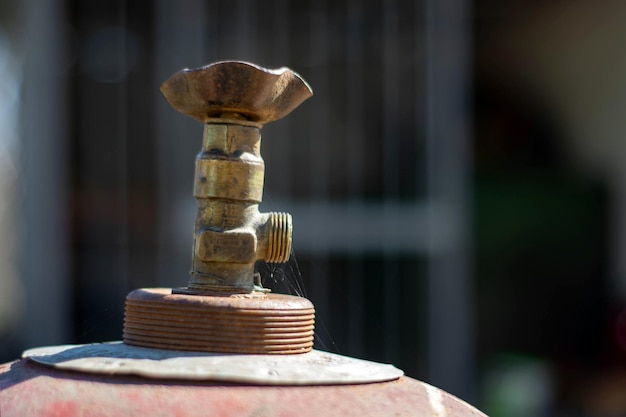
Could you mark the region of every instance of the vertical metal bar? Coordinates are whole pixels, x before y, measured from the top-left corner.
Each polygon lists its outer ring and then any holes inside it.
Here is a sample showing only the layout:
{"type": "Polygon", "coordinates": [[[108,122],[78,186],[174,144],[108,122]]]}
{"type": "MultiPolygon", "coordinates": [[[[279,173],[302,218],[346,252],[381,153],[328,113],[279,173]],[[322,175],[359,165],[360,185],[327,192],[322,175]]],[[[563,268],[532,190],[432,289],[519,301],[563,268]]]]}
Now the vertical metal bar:
{"type": "MultiPolygon", "coordinates": [[[[399,105],[398,107],[399,97],[398,63],[399,55],[398,47],[399,43],[398,34],[398,7],[397,0],[382,0],[382,26],[383,30],[382,55],[383,59],[382,68],[383,104],[383,154],[384,208],[385,216],[391,216],[386,209],[390,202],[397,201],[398,193],[398,159],[399,105]]],[[[397,362],[399,327],[398,329],[397,295],[398,289],[397,284],[398,266],[396,257],[385,251],[383,284],[384,288],[384,323],[385,331],[384,356],[386,361],[397,362]]]]}
{"type": "Polygon", "coordinates": [[[363,126],[365,115],[364,101],[366,97],[363,93],[364,87],[364,68],[367,64],[364,60],[364,29],[365,21],[362,0],[349,0],[347,5],[346,14],[347,27],[346,34],[346,91],[346,139],[348,152],[346,156],[346,162],[348,189],[348,197],[351,201],[360,197],[364,191],[362,182],[364,170],[363,163],[365,156],[363,139],[365,135],[363,126]]]}
{"type": "MultiPolygon", "coordinates": [[[[20,347],[14,345],[17,341],[15,332],[6,332],[15,324],[23,310],[23,303],[24,287],[19,274],[16,256],[17,252],[20,214],[19,208],[21,203],[19,191],[18,159],[21,144],[19,134],[20,88],[20,83],[23,72],[22,63],[18,61],[15,45],[10,42],[6,33],[0,31],[0,61],[4,62],[0,69],[0,253],[0,330],[5,336],[0,344],[0,360],[13,349],[20,347]]],[[[12,13],[2,17],[9,21],[15,19],[12,13]]]]}
{"type": "MultiPolygon", "coordinates": [[[[117,266],[118,272],[116,288],[121,289],[120,293],[122,296],[130,290],[129,286],[129,241],[130,237],[129,224],[129,180],[128,157],[128,126],[127,105],[128,97],[127,80],[126,78],[117,85],[116,110],[117,125],[116,144],[118,157],[116,175],[117,184],[119,221],[117,228],[117,266]]],[[[115,46],[119,52],[117,58],[119,68],[126,70],[127,62],[126,36],[118,36],[119,44],[115,46]]],[[[118,16],[117,23],[125,32],[127,29],[126,0],[118,0],[118,16]]]]}
{"type": "Polygon", "coordinates": [[[273,14],[274,18],[272,45],[271,50],[274,58],[277,65],[283,65],[278,62],[283,62],[286,64],[289,60],[290,32],[289,34],[290,11],[290,1],[286,0],[274,0],[273,14]]]}
{"type": "MultiPolygon", "coordinates": [[[[268,182],[268,185],[279,192],[281,201],[289,197],[292,184],[291,176],[292,176],[291,164],[287,161],[291,160],[292,148],[292,140],[289,136],[293,128],[292,117],[288,117],[281,120],[277,123],[272,123],[267,127],[272,130],[266,130],[267,134],[271,139],[265,146],[269,146],[268,151],[273,153],[269,156],[279,154],[283,155],[282,159],[284,163],[272,165],[279,175],[274,175],[271,185],[268,182]]],[[[274,0],[272,14],[274,19],[271,39],[272,43],[271,49],[274,66],[279,66],[288,65],[290,58],[289,50],[291,37],[289,29],[291,5],[290,0],[274,0]]],[[[273,198],[269,194],[268,197],[273,198]]]]}
{"type": "Polygon", "coordinates": [[[66,85],[64,70],[66,55],[63,27],[64,2],[56,0],[29,0],[23,4],[25,20],[23,25],[26,35],[28,54],[25,55],[21,118],[21,167],[20,177],[23,190],[21,232],[20,271],[25,289],[25,309],[18,337],[23,346],[60,343],[68,341],[71,332],[69,262],[66,210],[67,161],[66,142],[67,133],[65,107],[66,85]]]}
{"type": "Polygon", "coordinates": [[[431,227],[429,239],[433,243],[437,228],[434,206],[444,207],[449,216],[447,221],[458,226],[459,238],[448,247],[437,252],[435,247],[431,248],[428,277],[429,293],[429,347],[428,351],[429,364],[428,377],[430,382],[465,399],[472,399],[473,353],[472,277],[469,250],[469,180],[470,156],[468,150],[468,111],[467,96],[469,92],[469,2],[465,0],[427,0],[427,74],[428,117],[427,138],[428,194],[431,210],[429,223],[431,227]]]}
{"type": "MultiPolygon", "coordinates": [[[[311,192],[310,197],[319,202],[325,202],[328,197],[328,186],[329,168],[327,163],[329,152],[327,145],[330,132],[329,125],[329,113],[331,106],[327,105],[318,107],[321,111],[311,112],[310,135],[309,139],[311,160],[315,162],[309,173],[311,192]]],[[[310,28],[310,57],[312,77],[311,83],[315,86],[318,97],[330,97],[329,90],[328,67],[327,69],[329,41],[328,36],[330,26],[328,20],[328,8],[325,0],[311,0],[310,28]]],[[[329,293],[328,262],[328,255],[318,258],[316,268],[318,275],[313,278],[310,294],[316,306],[318,320],[318,333],[323,335],[325,324],[330,318],[330,306],[328,300],[329,293]]],[[[324,217],[328,215],[323,207],[320,214],[324,217]]]]}
{"type": "Polygon", "coordinates": [[[236,33],[236,55],[247,61],[255,61],[257,57],[255,52],[260,48],[254,48],[254,44],[256,32],[256,26],[254,16],[256,15],[255,10],[256,1],[238,0],[236,8],[237,12],[236,24],[237,28],[236,33]]]}
{"type": "MultiPolygon", "coordinates": [[[[347,24],[346,37],[347,64],[346,69],[346,138],[347,144],[346,161],[347,179],[349,204],[355,206],[362,204],[361,198],[363,190],[362,181],[363,176],[364,146],[363,141],[364,135],[363,123],[365,119],[364,102],[364,54],[364,16],[362,0],[348,0],[346,12],[346,20],[347,24]]],[[[362,315],[364,301],[363,284],[364,269],[362,258],[350,253],[348,257],[348,275],[350,294],[348,298],[348,340],[350,352],[358,356],[364,356],[364,319],[362,315]]]]}
{"type": "MultiPolygon", "coordinates": [[[[193,159],[199,148],[196,139],[202,136],[202,127],[192,120],[181,115],[174,114],[156,90],[154,100],[156,104],[156,138],[158,177],[158,237],[159,241],[158,266],[158,283],[163,286],[181,286],[186,284],[188,277],[185,272],[189,270],[190,262],[190,243],[188,231],[193,230],[194,218],[194,202],[190,180],[193,176],[193,159]]],[[[206,19],[208,15],[204,0],[188,0],[183,7],[167,0],[158,0],[155,7],[156,22],[155,26],[156,52],[155,78],[157,83],[164,81],[175,72],[186,66],[193,67],[205,64],[206,19]]]]}
{"type": "MultiPolygon", "coordinates": [[[[327,7],[324,0],[313,0],[311,10],[311,54],[310,59],[314,76],[314,84],[319,97],[328,97],[329,87],[328,70],[327,66],[329,41],[328,36],[329,27],[327,7]]],[[[327,146],[329,129],[329,118],[328,111],[331,106],[323,106],[324,111],[312,113],[311,127],[312,137],[310,144],[311,160],[316,162],[315,171],[310,173],[311,189],[311,197],[317,200],[325,200],[327,196],[328,186],[329,167],[326,161],[329,154],[327,146]]]]}

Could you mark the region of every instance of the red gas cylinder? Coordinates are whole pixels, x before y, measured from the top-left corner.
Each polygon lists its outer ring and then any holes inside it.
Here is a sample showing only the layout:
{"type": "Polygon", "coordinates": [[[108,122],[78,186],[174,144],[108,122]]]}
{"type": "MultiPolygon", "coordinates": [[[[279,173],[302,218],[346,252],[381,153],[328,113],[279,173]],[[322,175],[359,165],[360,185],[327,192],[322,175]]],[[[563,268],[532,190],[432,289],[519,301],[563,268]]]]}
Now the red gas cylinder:
{"type": "Polygon", "coordinates": [[[126,298],[123,341],[83,345],[52,346],[26,350],[20,360],[0,366],[0,416],[274,416],[485,416],[480,411],[431,385],[406,377],[394,366],[356,359],[313,349],[315,309],[310,301],[301,297],[272,293],[261,286],[255,262],[286,263],[291,253],[292,221],[288,213],[262,213],[257,209],[263,195],[264,165],[260,152],[260,130],[264,124],[282,118],[313,94],[299,75],[286,68],[269,70],[244,62],[221,62],[197,69],[180,71],[162,85],[161,90],[172,107],[205,123],[202,148],[196,160],[194,195],[198,203],[194,234],[192,272],[186,288],[149,288],[132,291],[126,298]]]}

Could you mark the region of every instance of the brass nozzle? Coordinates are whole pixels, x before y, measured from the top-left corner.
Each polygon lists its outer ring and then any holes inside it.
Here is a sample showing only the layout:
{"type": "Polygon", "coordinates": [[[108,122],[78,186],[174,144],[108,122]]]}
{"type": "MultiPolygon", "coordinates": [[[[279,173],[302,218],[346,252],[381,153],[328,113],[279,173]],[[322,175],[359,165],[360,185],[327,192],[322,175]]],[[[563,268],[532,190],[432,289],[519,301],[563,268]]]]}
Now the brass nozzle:
{"type": "Polygon", "coordinates": [[[313,94],[311,89],[299,75],[286,68],[270,70],[242,62],[221,62],[193,70],[185,69],[175,74],[161,86],[162,93],[174,108],[205,123],[202,149],[197,158],[194,185],[194,195],[198,203],[195,227],[191,278],[185,293],[198,294],[220,292],[232,293],[253,291],[260,288],[255,284],[255,261],[262,260],[271,263],[282,263],[288,261],[291,250],[292,217],[285,213],[260,213],[257,206],[262,200],[264,176],[264,162],[260,153],[261,128],[264,124],[285,116],[313,94]]]}

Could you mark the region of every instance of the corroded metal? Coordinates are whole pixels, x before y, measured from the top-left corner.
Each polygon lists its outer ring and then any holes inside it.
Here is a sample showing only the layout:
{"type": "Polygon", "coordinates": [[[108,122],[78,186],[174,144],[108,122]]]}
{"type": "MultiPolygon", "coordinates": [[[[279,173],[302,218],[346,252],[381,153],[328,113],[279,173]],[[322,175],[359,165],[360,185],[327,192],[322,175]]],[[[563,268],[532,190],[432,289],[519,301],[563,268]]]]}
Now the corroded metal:
{"type": "Polygon", "coordinates": [[[0,403],[2,407],[2,417],[41,416],[162,416],[195,417],[210,416],[233,417],[250,416],[279,417],[310,417],[331,416],[344,417],[387,416],[446,417],[486,417],[483,413],[455,397],[425,383],[406,377],[388,382],[364,384],[313,386],[273,386],[234,384],[215,382],[156,380],[130,376],[112,376],[64,371],[36,364],[27,359],[0,366],[0,403]]]}
{"type": "Polygon", "coordinates": [[[209,352],[263,354],[289,354],[309,352],[312,348],[314,331],[314,315],[315,311],[311,302],[304,298],[278,294],[215,296],[193,296],[182,294],[172,294],[170,289],[160,288],[135,290],[127,296],[124,332],[123,336],[126,343],[152,348],[209,352]]]}
{"type": "Polygon", "coordinates": [[[261,125],[284,117],[312,95],[312,90],[298,74],[285,67],[277,69],[268,69],[246,62],[229,61],[216,63],[196,69],[185,69],[175,74],[161,86],[161,90],[169,102],[175,109],[204,123],[208,123],[211,118],[239,118],[257,123],[261,125]]]}
{"type": "Polygon", "coordinates": [[[264,124],[283,117],[312,95],[310,87],[294,72],[286,68],[271,71],[252,64],[231,61],[217,63],[194,70],[185,69],[175,74],[160,87],[164,96],[175,109],[205,123],[201,152],[197,155],[193,194],[197,201],[191,274],[187,287],[172,290],[146,289],[129,294],[126,301],[123,339],[125,343],[138,346],[189,351],[262,354],[293,354],[309,352],[313,345],[314,307],[308,300],[299,297],[269,294],[261,285],[255,269],[256,262],[281,263],[287,262],[291,253],[292,219],[288,213],[260,213],[258,207],[262,199],[264,180],[264,163],[260,151],[261,129],[264,124]]]}

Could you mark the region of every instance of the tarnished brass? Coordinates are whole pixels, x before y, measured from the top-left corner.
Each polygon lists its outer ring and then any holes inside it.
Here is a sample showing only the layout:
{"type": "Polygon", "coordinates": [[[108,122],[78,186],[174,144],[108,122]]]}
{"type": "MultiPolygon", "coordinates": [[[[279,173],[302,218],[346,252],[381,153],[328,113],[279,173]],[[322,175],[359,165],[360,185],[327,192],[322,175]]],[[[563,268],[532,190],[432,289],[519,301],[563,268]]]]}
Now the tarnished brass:
{"type": "Polygon", "coordinates": [[[312,95],[311,89],[299,75],[286,68],[269,70],[245,62],[221,62],[193,70],[185,69],[175,74],[160,87],[167,101],[177,110],[206,124],[201,149],[196,161],[194,195],[198,202],[194,239],[191,278],[183,293],[200,294],[220,292],[247,293],[261,289],[255,279],[254,263],[259,260],[275,263],[287,262],[291,250],[292,230],[291,215],[284,213],[259,213],[258,206],[262,199],[264,176],[264,163],[260,153],[261,128],[264,124],[283,117],[312,95]]]}
{"type": "Polygon", "coordinates": [[[288,69],[268,70],[242,62],[221,62],[195,70],[181,70],[162,85],[161,90],[172,107],[205,123],[201,152],[197,156],[193,193],[198,205],[195,223],[191,277],[187,287],[173,289],[155,288],[132,291],[126,298],[123,339],[125,344],[162,349],[233,353],[266,354],[296,354],[310,352],[313,346],[314,307],[310,301],[300,297],[271,293],[262,287],[254,264],[260,260],[270,263],[287,263],[291,252],[292,220],[288,213],[260,213],[258,207],[263,198],[264,164],[260,151],[261,128],[263,124],[283,117],[312,94],[311,89],[298,75],[288,69]]]}
{"type": "Polygon", "coordinates": [[[194,69],[185,69],[175,74],[161,86],[161,90],[170,104],[177,110],[204,123],[210,123],[211,117],[240,119],[242,124],[254,125],[245,121],[257,122],[257,127],[284,117],[312,95],[312,90],[304,80],[296,73],[287,68],[266,69],[250,63],[233,61],[225,61],[194,69]]]}

